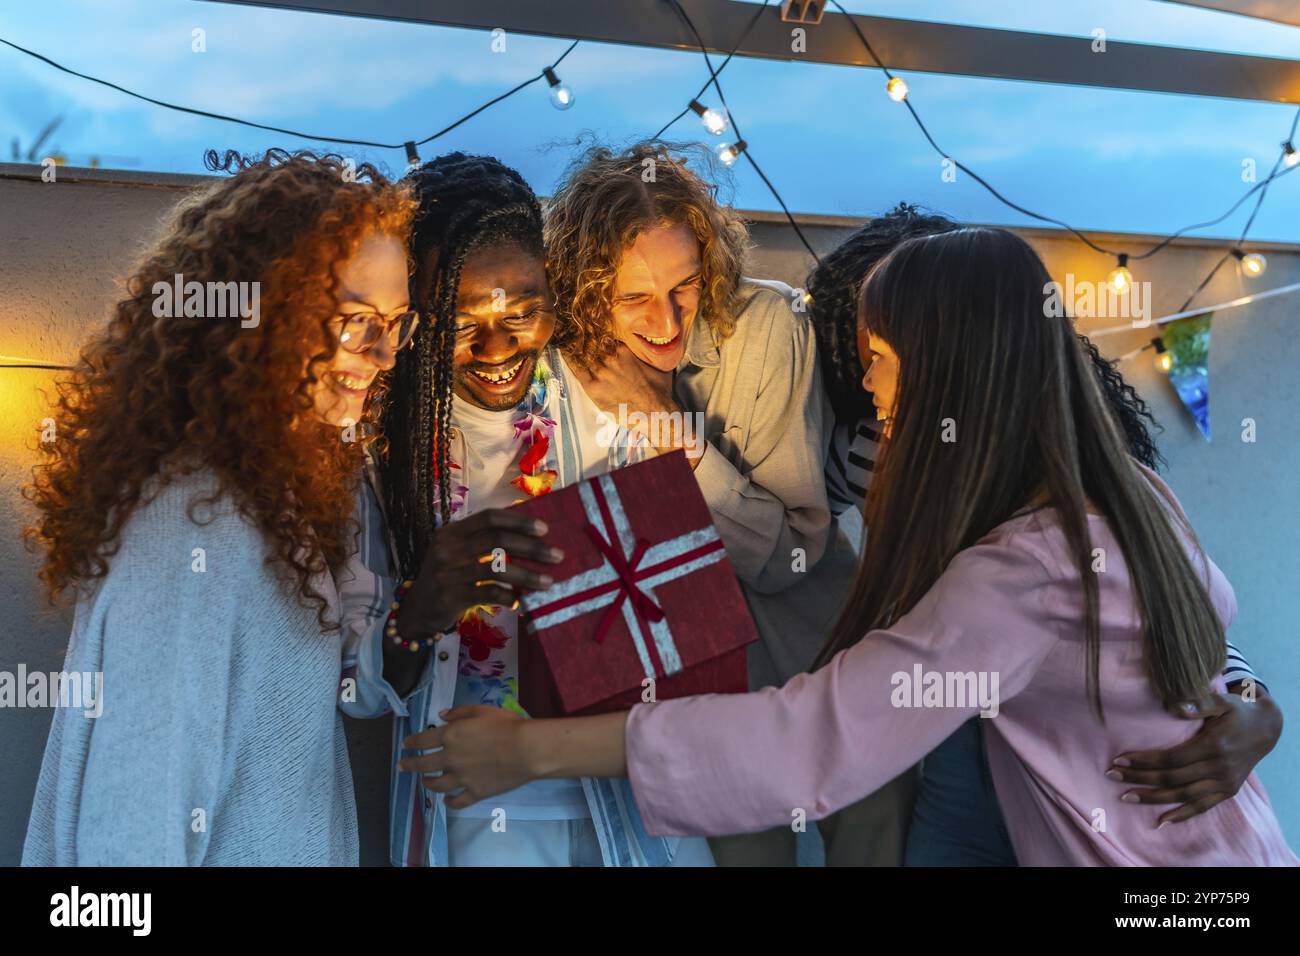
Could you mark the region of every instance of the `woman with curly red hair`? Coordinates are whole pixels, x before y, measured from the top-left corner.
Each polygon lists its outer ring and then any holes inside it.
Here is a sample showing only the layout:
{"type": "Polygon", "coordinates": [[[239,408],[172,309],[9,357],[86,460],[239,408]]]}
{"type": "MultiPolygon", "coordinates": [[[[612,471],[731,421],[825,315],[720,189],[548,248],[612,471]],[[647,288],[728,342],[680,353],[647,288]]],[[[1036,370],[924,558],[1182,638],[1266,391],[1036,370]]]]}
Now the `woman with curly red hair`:
{"type": "Polygon", "coordinates": [[[357,864],[356,815],[345,739],[337,706],[341,664],[337,596],[332,577],[354,545],[353,503],[369,385],[411,338],[417,318],[408,306],[406,241],[413,203],[369,166],[354,167],[334,157],[274,150],[257,162],[209,153],[208,167],[235,173],[182,202],[166,235],[130,279],[106,329],[93,339],[54,403],[57,434],[26,493],[39,512],[27,539],[45,552],[41,575],[52,601],[69,594],[77,607],[65,670],[103,675],[98,716],[60,708],[47,745],[22,861],[28,865],[357,864]],[[215,308],[235,290],[246,309],[215,308]]]}

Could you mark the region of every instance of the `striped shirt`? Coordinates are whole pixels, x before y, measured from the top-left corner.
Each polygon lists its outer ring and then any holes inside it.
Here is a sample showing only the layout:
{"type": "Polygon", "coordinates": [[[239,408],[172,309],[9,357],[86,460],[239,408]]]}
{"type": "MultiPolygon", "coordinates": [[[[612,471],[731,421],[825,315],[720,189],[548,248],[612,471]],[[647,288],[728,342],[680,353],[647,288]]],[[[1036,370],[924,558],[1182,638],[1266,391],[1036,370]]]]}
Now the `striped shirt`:
{"type": "Polygon", "coordinates": [[[864,504],[880,441],[879,422],[864,418],[854,424],[838,424],[833,428],[825,472],[828,502],[832,513],[837,516],[854,507],[861,509],[864,504]]]}
{"type": "MultiPolygon", "coordinates": [[[[853,508],[863,510],[878,456],[881,438],[879,422],[865,418],[853,423],[839,423],[834,428],[829,445],[825,473],[828,500],[832,513],[837,516],[853,508]]],[[[1268,690],[1232,641],[1227,641],[1227,662],[1223,675],[1227,684],[1231,685],[1252,680],[1260,689],[1268,690]]]]}

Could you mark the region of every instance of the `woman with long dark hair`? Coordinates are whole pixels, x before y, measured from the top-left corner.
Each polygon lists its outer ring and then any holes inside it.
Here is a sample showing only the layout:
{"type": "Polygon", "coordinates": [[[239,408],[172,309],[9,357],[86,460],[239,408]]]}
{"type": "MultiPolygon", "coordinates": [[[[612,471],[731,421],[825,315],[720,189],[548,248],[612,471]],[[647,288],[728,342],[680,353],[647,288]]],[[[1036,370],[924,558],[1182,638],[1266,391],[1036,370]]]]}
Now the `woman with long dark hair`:
{"type": "MultiPolygon", "coordinates": [[[[870,799],[820,821],[828,865],[858,865],[889,857],[910,866],[1004,866],[1016,863],[987,766],[984,721],[972,717],[925,758],[915,799],[904,785],[887,787],[870,799]],[[906,806],[888,804],[887,790],[906,806]],[[901,818],[901,829],[890,825],[901,818]]],[[[826,467],[827,495],[834,513],[864,507],[881,451],[884,409],[862,385],[866,371],[858,340],[858,301],[863,280],[894,248],[911,238],[957,231],[962,226],[948,217],[901,202],[891,210],[870,219],[822,259],[806,283],[812,297],[809,312],[817,337],[822,379],[837,416],[826,467]]],[[[1132,765],[1115,771],[1128,782],[1154,785],[1133,791],[1142,801],[1164,804],[1168,820],[1203,812],[1239,790],[1260,760],[1272,750],[1281,734],[1281,711],[1237,648],[1229,640],[1224,677],[1229,692],[1214,698],[1212,709],[1183,716],[1204,720],[1196,736],[1171,748],[1127,755],[1132,765]]],[[[1144,400],[1086,336],[1078,336],[1107,405],[1122,433],[1130,456],[1156,471],[1163,462],[1151,433],[1156,424],[1144,400]]]]}
{"type": "Polygon", "coordinates": [[[466,805],[532,776],[628,774],[651,832],[702,833],[755,829],[828,814],[879,788],[977,713],[988,718],[990,766],[1017,857],[1025,865],[1296,865],[1257,777],[1209,812],[1163,827],[1160,808],[1131,802],[1107,772],[1123,746],[1168,746],[1195,730],[1171,711],[1223,687],[1224,633],[1236,612],[1231,586],[1201,549],[1171,491],[1131,457],[1070,321],[1044,308],[1048,274],[1034,250],[1009,231],[980,228],[909,240],[875,268],[862,289],[859,334],[875,399],[893,433],[866,507],[871,531],[854,592],[814,672],[759,693],[662,701],[619,714],[562,721],[523,721],[467,707],[423,744],[445,748],[422,758],[423,769],[443,774],[428,784],[466,805]]]}

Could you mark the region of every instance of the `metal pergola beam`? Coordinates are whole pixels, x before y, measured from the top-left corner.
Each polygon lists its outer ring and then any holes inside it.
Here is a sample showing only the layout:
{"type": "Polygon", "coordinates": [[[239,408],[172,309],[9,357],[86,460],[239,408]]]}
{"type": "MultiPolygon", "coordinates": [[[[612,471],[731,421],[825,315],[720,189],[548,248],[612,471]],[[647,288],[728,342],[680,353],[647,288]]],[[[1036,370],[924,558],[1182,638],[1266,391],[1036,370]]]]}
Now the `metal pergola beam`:
{"type": "Polygon", "coordinates": [[[1200,8],[1295,26],[1300,26],[1300,6],[1293,0],[1166,0],[1166,1],[1200,8]]]}
{"type": "MultiPolygon", "coordinates": [[[[1215,52],[1107,40],[1105,53],[1093,53],[1090,39],[860,15],[852,15],[887,67],[898,70],[1300,104],[1300,60],[1215,52]]],[[[201,0],[215,2],[487,30],[501,28],[510,32],[681,50],[698,50],[697,42],[666,0],[528,0],[465,0],[461,3],[423,0],[201,0]]],[[[749,57],[858,66],[875,66],[844,14],[827,13],[820,25],[807,27],[807,52],[791,53],[791,24],[780,21],[778,3],[772,3],[736,53],[749,57]]],[[[735,0],[681,0],[711,52],[730,52],[754,14],[756,5],[735,0]]]]}

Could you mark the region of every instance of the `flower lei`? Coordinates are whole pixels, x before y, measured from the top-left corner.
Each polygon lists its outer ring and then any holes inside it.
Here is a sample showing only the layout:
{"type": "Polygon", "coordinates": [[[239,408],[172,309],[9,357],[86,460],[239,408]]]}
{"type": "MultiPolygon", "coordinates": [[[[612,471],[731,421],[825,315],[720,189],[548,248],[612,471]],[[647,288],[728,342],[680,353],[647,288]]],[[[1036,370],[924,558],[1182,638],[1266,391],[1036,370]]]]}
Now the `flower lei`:
{"type": "MultiPolygon", "coordinates": [[[[512,422],[515,439],[523,444],[525,450],[519,462],[519,474],[511,479],[511,484],[530,497],[536,497],[550,493],[558,476],[555,470],[543,468],[557,422],[545,415],[550,372],[539,362],[536,367],[525,400],[519,407],[519,413],[512,422]]],[[[502,649],[508,641],[507,634],[488,619],[500,609],[497,605],[477,604],[468,608],[456,627],[471,662],[487,661],[492,651],[502,649]]],[[[457,482],[453,487],[451,510],[453,516],[465,508],[468,500],[468,487],[457,482]]],[[[453,462],[450,468],[459,472],[460,466],[453,462]]]]}
{"type": "Polygon", "coordinates": [[[544,415],[550,375],[539,361],[520,414],[513,422],[515,438],[523,442],[526,448],[519,465],[520,474],[511,480],[511,484],[531,497],[537,497],[550,492],[557,477],[556,470],[542,469],[556,425],[555,421],[544,415]]]}

